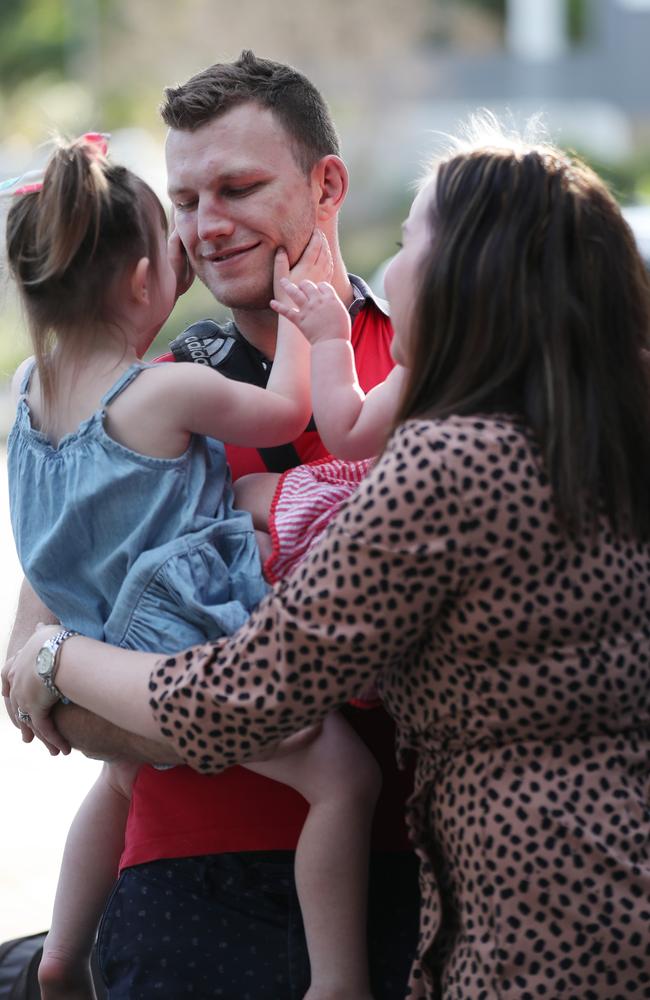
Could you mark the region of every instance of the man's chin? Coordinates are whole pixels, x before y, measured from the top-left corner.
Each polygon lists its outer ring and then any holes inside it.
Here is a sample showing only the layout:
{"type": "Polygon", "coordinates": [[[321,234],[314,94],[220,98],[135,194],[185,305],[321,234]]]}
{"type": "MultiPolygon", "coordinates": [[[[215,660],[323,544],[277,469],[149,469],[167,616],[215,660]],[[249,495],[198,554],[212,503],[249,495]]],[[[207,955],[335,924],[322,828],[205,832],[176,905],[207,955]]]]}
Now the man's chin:
{"type": "Polygon", "coordinates": [[[222,282],[216,281],[209,275],[199,273],[198,277],[208,290],[219,303],[235,311],[257,311],[269,308],[269,303],[274,294],[271,282],[264,289],[251,282],[222,282]]]}

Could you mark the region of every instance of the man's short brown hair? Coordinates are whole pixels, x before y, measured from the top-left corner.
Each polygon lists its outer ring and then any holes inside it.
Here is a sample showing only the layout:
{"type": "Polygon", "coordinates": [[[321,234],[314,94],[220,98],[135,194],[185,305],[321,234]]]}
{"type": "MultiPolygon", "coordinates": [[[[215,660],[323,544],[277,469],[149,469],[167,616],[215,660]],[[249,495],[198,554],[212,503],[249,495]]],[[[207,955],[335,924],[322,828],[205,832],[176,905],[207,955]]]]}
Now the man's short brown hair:
{"type": "Polygon", "coordinates": [[[305,173],[309,173],[316,162],[328,154],[339,155],[339,139],[326,103],[316,87],[302,74],[290,66],[255,56],[251,50],[244,50],[236,61],[231,63],[218,63],[195,75],[182,85],[165,89],[161,113],[163,120],[170,128],[185,131],[193,131],[239,105],[248,102],[253,102],[273,112],[291,139],[295,158],[305,173]]]}

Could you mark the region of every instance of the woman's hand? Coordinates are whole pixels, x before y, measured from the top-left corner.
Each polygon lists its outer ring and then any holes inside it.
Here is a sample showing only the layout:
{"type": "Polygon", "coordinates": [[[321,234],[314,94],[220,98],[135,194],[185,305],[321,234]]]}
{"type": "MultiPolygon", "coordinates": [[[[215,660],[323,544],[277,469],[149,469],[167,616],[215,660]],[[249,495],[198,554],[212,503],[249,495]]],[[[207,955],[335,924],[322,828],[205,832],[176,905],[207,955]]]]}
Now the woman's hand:
{"type": "Polygon", "coordinates": [[[7,711],[13,723],[20,729],[24,742],[31,742],[35,734],[53,754],[70,752],[70,745],[61,735],[50,718],[50,712],[59,701],[47,688],[38,675],[36,669],[36,656],[45,642],[60,631],[61,625],[37,626],[34,633],[19,652],[7,660],[2,670],[2,693],[7,711]]]}

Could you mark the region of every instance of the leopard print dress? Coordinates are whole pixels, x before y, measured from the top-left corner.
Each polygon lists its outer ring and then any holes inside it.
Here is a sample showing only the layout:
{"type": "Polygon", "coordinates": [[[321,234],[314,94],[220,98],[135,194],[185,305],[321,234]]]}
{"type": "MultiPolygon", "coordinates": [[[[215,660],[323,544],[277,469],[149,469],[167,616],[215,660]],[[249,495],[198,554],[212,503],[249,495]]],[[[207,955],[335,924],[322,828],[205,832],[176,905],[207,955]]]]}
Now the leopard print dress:
{"type": "Polygon", "coordinates": [[[303,563],[265,599],[236,636],[163,660],[151,676],[152,707],[162,732],[188,764],[207,773],[246,760],[358,693],[374,677],[398,726],[398,755],[416,755],[416,785],[407,816],[421,862],[421,934],[407,996],[456,1000],[632,1000],[650,996],[650,545],[614,536],[604,523],[597,538],[568,542],[558,524],[549,485],[529,433],[510,418],[457,418],[440,421],[410,421],[397,430],[382,457],[303,563]]]}

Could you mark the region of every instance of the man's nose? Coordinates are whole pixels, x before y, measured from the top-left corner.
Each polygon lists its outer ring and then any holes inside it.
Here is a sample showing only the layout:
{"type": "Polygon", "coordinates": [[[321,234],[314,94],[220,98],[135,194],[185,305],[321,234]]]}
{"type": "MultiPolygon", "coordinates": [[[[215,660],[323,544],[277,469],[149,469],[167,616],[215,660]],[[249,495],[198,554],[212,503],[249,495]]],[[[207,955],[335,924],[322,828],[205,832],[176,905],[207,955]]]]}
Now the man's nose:
{"type": "Polygon", "coordinates": [[[200,199],[198,208],[197,231],[200,240],[210,240],[231,235],[234,231],[234,221],[230,216],[224,205],[214,198],[206,199],[200,199]]]}

